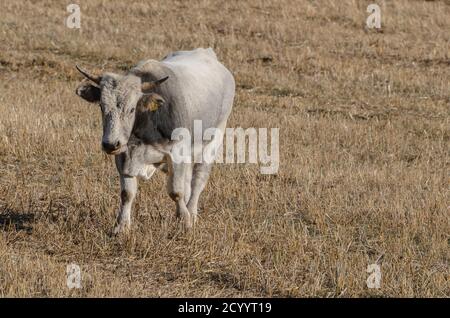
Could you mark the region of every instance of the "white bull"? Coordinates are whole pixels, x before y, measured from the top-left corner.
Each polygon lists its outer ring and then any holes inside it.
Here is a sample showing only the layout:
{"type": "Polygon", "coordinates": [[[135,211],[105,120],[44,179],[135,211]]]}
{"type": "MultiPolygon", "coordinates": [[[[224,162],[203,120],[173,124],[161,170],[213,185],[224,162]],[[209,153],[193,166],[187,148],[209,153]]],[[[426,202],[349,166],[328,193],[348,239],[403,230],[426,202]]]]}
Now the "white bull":
{"type": "MultiPolygon", "coordinates": [[[[191,227],[196,217],[199,197],[204,188],[209,175],[211,166],[211,162],[187,163],[174,161],[174,142],[171,138],[173,131],[180,127],[192,133],[195,119],[201,121],[203,130],[217,128],[223,132],[228,118],[231,112],[235,91],[235,83],[233,75],[218,61],[213,49],[200,49],[190,51],[182,51],[171,53],[161,61],[151,60],[142,61],[125,75],[106,73],[101,76],[93,76],[79,69],[86,77],[96,84],[84,83],[78,87],[77,94],[89,102],[100,103],[103,121],[103,130],[102,147],[106,153],[116,155],[116,166],[120,175],[121,201],[114,232],[118,233],[130,227],[131,221],[131,207],[137,191],[137,176],[150,177],[157,167],[167,166],[168,176],[167,190],[170,196],[176,203],[177,215],[182,217],[187,228],[191,227]]],[[[223,135],[217,135],[215,141],[223,135]]]]}

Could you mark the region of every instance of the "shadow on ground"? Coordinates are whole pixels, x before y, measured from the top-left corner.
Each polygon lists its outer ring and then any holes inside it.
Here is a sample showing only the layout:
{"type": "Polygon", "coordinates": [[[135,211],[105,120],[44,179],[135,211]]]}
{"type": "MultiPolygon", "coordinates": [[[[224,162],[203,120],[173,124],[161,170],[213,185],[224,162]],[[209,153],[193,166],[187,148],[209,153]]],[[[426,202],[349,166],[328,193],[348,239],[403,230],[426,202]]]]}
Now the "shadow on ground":
{"type": "Polygon", "coordinates": [[[33,228],[32,224],[35,222],[35,213],[21,212],[14,211],[10,209],[4,209],[0,214],[0,230],[6,230],[25,231],[30,234],[32,232],[33,228]]]}

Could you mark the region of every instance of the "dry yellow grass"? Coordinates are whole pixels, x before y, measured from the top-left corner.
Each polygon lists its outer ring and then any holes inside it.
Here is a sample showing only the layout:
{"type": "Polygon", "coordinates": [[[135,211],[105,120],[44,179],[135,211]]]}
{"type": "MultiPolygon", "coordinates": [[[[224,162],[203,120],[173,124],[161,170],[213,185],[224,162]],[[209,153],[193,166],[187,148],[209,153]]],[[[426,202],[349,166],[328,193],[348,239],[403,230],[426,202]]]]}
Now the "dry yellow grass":
{"type": "Polygon", "coordinates": [[[365,29],[367,1],[153,1],[146,3],[95,0],[82,2],[81,31],[64,27],[66,1],[1,1],[0,11],[0,296],[304,296],[349,297],[394,296],[449,297],[449,201],[450,1],[378,1],[382,11],[382,33],[365,29]],[[212,46],[221,60],[234,72],[239,89],[229,127],[280,127],[280,169],[277,175],[263,176],[256,165],[216,165],[200,203],[201,218],[193,233],[183,234],[174,217],[174,205],[165,192],[163,174],[158,174],[151,181],[141,182],[134,210],[132,232],[129,237],[109,238],[118,202],[118,180],[112,158],[100,153],[101,120],[99,110],[78,98],[73,91],[82,78],[73,67],[77,63],[91,70],[122,71],[144,58],[161,58],[169,51],[212,46]],[[69,263],[79,264],[83,272],[83,289],[68,290],[64,271],[69,263]],[[379,259],[382,275],[381,289],[368,289],[366,267],[379,259]]]}

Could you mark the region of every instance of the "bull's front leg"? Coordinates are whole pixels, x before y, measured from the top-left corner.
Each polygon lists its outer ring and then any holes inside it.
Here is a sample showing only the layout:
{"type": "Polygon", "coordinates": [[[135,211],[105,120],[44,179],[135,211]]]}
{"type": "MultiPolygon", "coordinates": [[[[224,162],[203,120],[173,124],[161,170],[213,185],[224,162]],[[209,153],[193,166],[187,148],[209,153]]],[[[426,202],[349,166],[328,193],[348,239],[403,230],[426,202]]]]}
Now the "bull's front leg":
{"type": "Polygon", "coordinates": [[[136,195],[137,191],[137,177],[125,176],[121,173],[122,171],[123,162],[125,159],[125,155],[116,156],[116,166],[120,176],[120,206],[117,212],[117,217],[115,225],[113,230],[113,234],[116,235],[124,231],[128,231],[131,225],[131,212],[132,204],[136,195]]]}

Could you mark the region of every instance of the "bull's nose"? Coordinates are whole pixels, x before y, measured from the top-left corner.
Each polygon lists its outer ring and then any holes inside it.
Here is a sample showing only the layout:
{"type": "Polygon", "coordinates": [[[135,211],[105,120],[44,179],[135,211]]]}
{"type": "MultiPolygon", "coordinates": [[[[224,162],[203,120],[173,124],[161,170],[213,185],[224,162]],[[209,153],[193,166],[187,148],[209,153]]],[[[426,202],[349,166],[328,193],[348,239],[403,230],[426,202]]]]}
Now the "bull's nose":
{"type": "Polygon", "coordinates": [[[108,153],[109,153],[113,152],[117,150],[121,147],[120,142],[116,142],[115,144],[108,143],[106,142],[102,142],[102,148],[108,153]]]}

